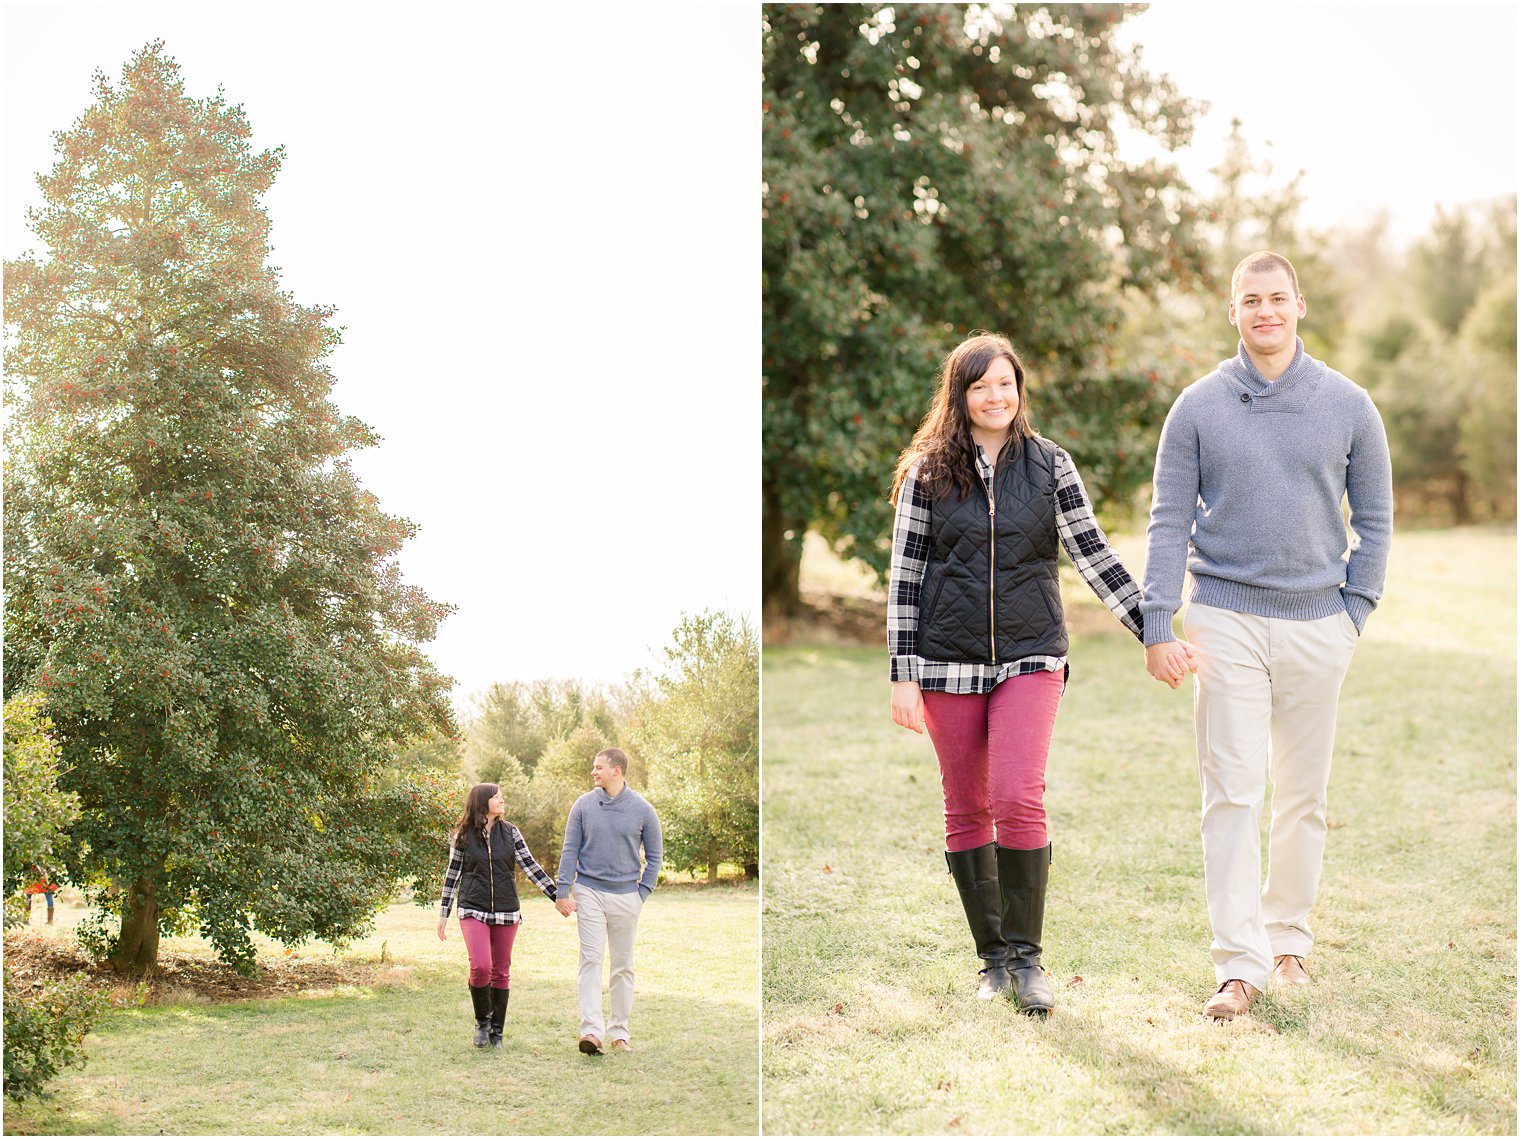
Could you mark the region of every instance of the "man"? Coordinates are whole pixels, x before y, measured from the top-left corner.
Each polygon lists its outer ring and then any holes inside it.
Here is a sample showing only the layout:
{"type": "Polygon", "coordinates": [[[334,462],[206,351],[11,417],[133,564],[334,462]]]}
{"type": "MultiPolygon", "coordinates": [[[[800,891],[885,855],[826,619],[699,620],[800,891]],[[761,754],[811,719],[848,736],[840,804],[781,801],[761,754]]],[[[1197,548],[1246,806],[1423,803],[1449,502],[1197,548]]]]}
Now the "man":
{"type": "Polygon", "coordinates": [[[1167,416],[1157,454],[1142,607],[1148,672],[1162,680],[1186,568],[1193,576],[1183,634],[1198,650],[1194,721],[1203,800],[1202,833],[1217,990],[1203,1011],[1219,1022],[1244,1014],[1267,983],[1297,987],[1311,983],[1303,963],[1313,944],[1307,916],[1317,893],[1326,835],[1326,798],[1339,690],[1364,623],[1381,598],[1391,534],[1392,492],[1388,449],[1380,416],[1366,392],[1305,352],[1295,330],[1308,309],[1292,265],[1277,253],[1258,252],[1242,260],[1233,273],[1228,313],[1241,338],[1237,355],[1183,391],[1167,416]],[[1274,785],[1267,878],[1260,881],[1260,816],[1268,773],[1274,785]],[[1343,493],[1350,507],[1350,543],[1341,506],[1343,493]]]}
{"type": "Polygon", "coordinates": [[[579,797],[569,812],[557,882],[557,907],[562,914],[576,913],[580,943],[579,996],[581,1019],[579,1050],[589,1055],[601,1055],[604,1038],[613,1050],[631,1051],[629,1025],[634,987],[632,963],[635,929],[643,903],[655,887],[663,857],[660,822],[652,806],[626,784],[627,756],[617,748],[605,749],[595,755],[591,773],[595,789],[579,797]],[[610,1022],[604,1026],[602,1007],[602,962],[610,948],[610,1022]]]}

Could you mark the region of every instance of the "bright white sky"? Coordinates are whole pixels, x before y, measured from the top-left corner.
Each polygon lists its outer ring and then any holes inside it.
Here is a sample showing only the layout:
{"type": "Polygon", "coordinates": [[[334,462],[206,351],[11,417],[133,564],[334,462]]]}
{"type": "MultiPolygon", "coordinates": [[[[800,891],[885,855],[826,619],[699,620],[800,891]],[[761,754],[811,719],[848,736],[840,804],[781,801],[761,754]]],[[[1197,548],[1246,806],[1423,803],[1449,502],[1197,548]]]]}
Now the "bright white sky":
{"type": "MultiPolygon", "coordinates": [[[[5,4],[0,228],[6,257],[31,246],[22,211],[36,197],[32,175],[50,165],[51,131],[68,126],[89,102],[92,69],[115,76],[134,49],[162,36],[196,96],[221,86],[248,111],[258,146],[286,146],[285,168],[267,200],[283,283],[301,302],[337,304],[346,342],[333,359],[339,407],[368,421],[385,439],[356,464],[385,507],[422,527],[401,557],[408,579],[459,608],[430,650],[464,697],[495,680],[559,675],[613,681],[652,661],[682,612],[714,607],[759,614],[759,19],[754,5],[575,5],[572,19],[556,5],[144,4],[5,4]]],[[[1145,64],[1212,106],[1180,164],[1201,188],[1237,115],[1257,156],[1271,156],[1282,180],[1305,168],[1306,220],[1324,226],[1388,209],[1401,236],[1421,234],[1438,204],[1454,205],[1516,192],[1516,8],[1509,4],[1197,4],[1165,1],[1122,25],[1121,36],[1143,44],[1145,64]]]]}
{"type": "Polygon", "coordinates": [[[1374,210],[1388,210],[1393,235],[1409,240],[1425,233],[1438,203],[1449,207],[1517,192],[1517,39],[1520,35],[1520,5],[1505,3],[1193,3],[1163,0],[1120,26],[1122,44],[1140,44],[1146,71],[1170,76],[1184,94],[1210,102],[1212,110],[1197,121],[1193,145],[1177,156],[1183,174],[1200,190],[1213,187],[1207,172],[1220,161],[1232,119],[1238,117],[1254,158],[1272,160],[1276,187],[1304,169],[1304,220],[1316,228],[1365,222],[1374,210]]]}
{"type": "Polygon", "coordinates": [[[51,165],[51,132],[69,126],[91,101],[90,74],[98,66],[115,80],[131,53],[158,36],[181,65],[191,96],[225,93],[247,109],[257,147],[286,146],[284,168],[266,202],[282,283],[302,303],[336,303],[346,342],[332,359],[337,406],[376,427],[383,444],[356,457],[356,469],[387,510],[421,526],[400,557],[407,580],[458,606],[429,652],[457,681],[456,702],[495,681],[550,676],[612,681],[649,664],[684,612],[720,607],[758,620],[760,505],[758,16],[750,6],[557,5],[5,4],[3,19],[3,243],[8,258],[34,245],[22,213],[36,198],[33,174],[51,165]]]}

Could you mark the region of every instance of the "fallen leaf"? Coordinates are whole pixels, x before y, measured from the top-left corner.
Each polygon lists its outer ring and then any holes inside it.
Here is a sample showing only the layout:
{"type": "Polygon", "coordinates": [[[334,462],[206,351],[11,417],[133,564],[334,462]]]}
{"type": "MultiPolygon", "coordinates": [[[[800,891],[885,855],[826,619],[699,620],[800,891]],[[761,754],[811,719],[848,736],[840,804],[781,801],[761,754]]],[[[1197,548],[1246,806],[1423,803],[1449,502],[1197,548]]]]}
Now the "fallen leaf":
{"type": "Polygon", "coordinates": [[[963,1117],[958,1114],[949,1119],[947,1122],[947,1127],[957,1127],[961,1125],[963,1117]]]}
{"type": "Polygon", "coordinates": [[[937,1090],[948,1092],[952,1086],[952,1082],[947,1079],[943,1079],[937,1083],[937,1090]]]}
{"type": "Polygon", "coordinates": [[[1069,987],[1074,987],[1083,984],[1084,980],[1079,974],[1069,979],[1067,983],[1069,987]]]}
{"type": "Polygon", "coordinates": [[[825,864],[822,869],[822,873],[830,874],[833,872],[831,866],[827,864],[825,864]]]}
{"type": "Polygon", "coordinates": [[[843,1006],[842,1002],[834,1004],[832,1011],[833,1013],[842,1015],[844,1006],[843,1006]]]}

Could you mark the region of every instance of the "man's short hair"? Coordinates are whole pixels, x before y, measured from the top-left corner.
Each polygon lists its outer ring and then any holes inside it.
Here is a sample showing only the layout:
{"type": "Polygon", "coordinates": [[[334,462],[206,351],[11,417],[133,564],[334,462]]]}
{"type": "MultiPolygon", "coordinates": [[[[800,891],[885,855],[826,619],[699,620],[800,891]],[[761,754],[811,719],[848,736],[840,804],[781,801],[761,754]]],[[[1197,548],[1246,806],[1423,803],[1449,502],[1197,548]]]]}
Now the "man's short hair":
{"type": "Polygon", "coordinates": [[[1274,252],[1264,250],[1250,254],[1239,262],[1232,273],[1230,296],[1232,301],[1239,296],[1242,278],[1248,272],[1270,272],[1276,269],[1287,270],[1295,296],[1301,294],[1296,271],[1287,258],[1274,252]]]}
{"type": "Polygon", "coordinates": [[[617,748],[607,748],[597,753],[596,758],[604,758],[612,766],[617,768],[625,774],[628,766],[628,758],[622,750],[617,748]]]}

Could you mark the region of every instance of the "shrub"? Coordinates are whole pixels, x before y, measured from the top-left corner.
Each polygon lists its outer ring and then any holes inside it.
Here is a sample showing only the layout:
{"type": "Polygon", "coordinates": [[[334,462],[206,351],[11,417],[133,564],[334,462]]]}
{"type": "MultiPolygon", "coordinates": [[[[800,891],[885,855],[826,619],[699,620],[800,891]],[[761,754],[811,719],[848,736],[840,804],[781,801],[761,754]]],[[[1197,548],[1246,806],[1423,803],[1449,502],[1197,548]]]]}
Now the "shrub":
{"type": "Polygon", "coordinates": [[[82,1047],[84,1038],[107,1002],[104,994],[90,987],[83,973],[44,983],[41,988],[28,990],[7,965],[4,969],[4,1095],[18,1102],[42,1092],[44,1085],[67,1066],[82,1066],[85,1060],[82,1047]]]}

